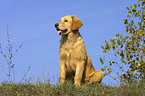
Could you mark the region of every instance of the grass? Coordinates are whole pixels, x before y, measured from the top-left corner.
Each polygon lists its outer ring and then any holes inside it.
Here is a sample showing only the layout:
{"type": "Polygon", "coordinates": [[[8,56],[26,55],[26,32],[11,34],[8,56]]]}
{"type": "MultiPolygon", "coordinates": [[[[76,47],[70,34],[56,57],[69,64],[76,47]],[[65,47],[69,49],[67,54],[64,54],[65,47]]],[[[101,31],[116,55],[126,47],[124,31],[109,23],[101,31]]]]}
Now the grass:
{"type": "Polygon", "coordinates": [[[62,85],[53,85],[40,83],[38,84],[34,84],[30,83],[26,84],[10,84],[3,82],[5,83],[1,83],[0,90],[0,96],[144,96],[145,92],[145,83],[133,84],[120,86],[118,87],[106,86],[99,84],[94,84],[84,87],[78,87],[76,88],[72,83],[68,82],[66,82],[62,85]]]}

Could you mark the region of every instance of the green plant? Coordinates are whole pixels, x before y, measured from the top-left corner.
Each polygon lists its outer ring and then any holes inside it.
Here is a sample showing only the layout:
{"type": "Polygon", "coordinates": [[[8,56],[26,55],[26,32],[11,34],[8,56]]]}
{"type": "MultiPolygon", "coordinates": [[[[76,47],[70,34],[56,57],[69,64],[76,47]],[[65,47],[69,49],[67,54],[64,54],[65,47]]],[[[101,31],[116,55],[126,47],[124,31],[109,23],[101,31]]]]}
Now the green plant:
{"type": "MultiPolygon", "coordinates": [[[[106,43],[106,45],[100,47],[104,50],[103,53],[108,53],[111,58],[111,60],[109,60],[109,64],[105,66],[102,70],[106,70],[106,75],[110,74],[113,70],[117,75],[117,78],[113,77],[112,78],[116,80],[119,78],[119,84],[122,83],[130,83],[137,82],[140,80],[144,81],[145,79],[145,5],[145,1],[143,0],[138,0],[138,4],[136,4],[130,7],[127,7],[128,11],[127,19],[124,19],[124,23],[125,25],[126,31],[125,31],[128,35],[124,37],[123,35],[119,34],[119,33],[115,35],[115,37],[108,42],[109,41],[105,41],[106,43]],[[113,69],[113,66],[117,66],[119,70],[117,70],[113,69]],[[110,54],[110,50],[112,52],[113,50],[113,54],[110,54]],[[124,67],[125,66],[127,67],[124,67]]],[[[100,58],[100,62],[103,64],[105,62],[103,58],[100,58]]]]}
{"type": "MultiPolygon", "coordinates": [[[[3,49],[0,42],[0,53],[4,58],[6,61],[6,63],[8,67],[8,72],[5,68],[4,70],[4,66],[7,66],[3,64],[2,65],[0,61],[1,68],[2,66],[3,71],[8,78],[8,80],[9,82],[14,81],[15,83],[15,78],[14,73],[15,75],[14,71],[15,63],[14,65],[13,58],[14,56],[22,46],[23,42],[18,46],[18,49],[14,50],[13,47],[13,42],[11,42],[12,40],[11,41],[11,36],[10,36],[8,28],[8,23],[7,26],[7,48],[6,46],[7,50],[5,51],[3,51],[3,49]],[[11,79],[13,76],[13,80],[11,79]]],[[[29,67],[28,70],[30,69],[29,67]]]]}

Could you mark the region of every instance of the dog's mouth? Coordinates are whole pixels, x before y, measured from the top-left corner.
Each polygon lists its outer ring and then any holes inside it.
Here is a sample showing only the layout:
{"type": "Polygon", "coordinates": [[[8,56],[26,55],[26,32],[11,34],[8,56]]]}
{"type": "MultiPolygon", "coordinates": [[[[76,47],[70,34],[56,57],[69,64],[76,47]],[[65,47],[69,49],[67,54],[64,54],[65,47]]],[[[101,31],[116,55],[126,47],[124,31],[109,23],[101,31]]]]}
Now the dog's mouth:
{"type": "Polygon", "coordinates": [[[57,24],[56,22],[55,27],[58,32],[57,31],[57,35],[65,35],[69,33],[68,30],[69,29],[63,29],[65,30],[59,29],[58,25],[59,26],[58,22],[57,24]]]}
{"type": "Polygon", "coordinates": [[[57,29],[58,33],[57,31],[57,35],[64,35],[68,33],[68,31],[67,33],[68,29],[63,30],[57,29]]]}

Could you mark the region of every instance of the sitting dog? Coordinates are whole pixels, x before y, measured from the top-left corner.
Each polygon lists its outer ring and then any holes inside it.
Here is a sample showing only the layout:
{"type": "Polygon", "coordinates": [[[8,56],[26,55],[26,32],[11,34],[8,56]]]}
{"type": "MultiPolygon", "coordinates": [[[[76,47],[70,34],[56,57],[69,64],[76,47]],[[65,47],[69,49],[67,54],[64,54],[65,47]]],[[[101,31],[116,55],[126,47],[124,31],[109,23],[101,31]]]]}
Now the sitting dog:
{"type": "Polygon", "coordinates": [[[59,23],[55,24],[55,25],[57,32],[58,30],[57,35],[62,35],[60,42],[59,57],[59,66],[60,70],[59,77],[59,84],[65,83],[63,82],[68,79],[73,80],[74,80],[74,84],[77,86],[80,86],[82,83],[86,85],[97,82],[101,82],[101,81],[104,76],[104,72],[100,70],[95,71],[95,69],[92,64],[91,61],[90,57],[86,51],[84,41],[82,37],[79,32],[79,28],[84,24],[75,16],[69,15],[62,17],[59,23]]]}

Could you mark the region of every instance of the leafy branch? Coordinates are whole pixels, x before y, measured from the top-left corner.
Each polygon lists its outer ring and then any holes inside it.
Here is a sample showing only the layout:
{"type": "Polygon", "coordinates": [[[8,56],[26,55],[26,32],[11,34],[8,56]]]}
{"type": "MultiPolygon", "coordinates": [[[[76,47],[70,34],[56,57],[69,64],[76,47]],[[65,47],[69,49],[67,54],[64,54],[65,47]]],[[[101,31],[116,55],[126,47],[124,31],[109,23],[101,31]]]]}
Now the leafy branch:
{"type": "MultiPolygon", "coordinates": [[[[115,67],[117,64],[117,66],[120,70],[120,72],[114,72],[118,75],[117,78],[120,78],[120,82],[118,82],[123,84],[128,83],[137,82],[140,80],[144,81],[145,79],[145,40],[145,2],[142,0],[138,0],[138,4],[134,4],[133,6],[129,7],[127,7],[128,11],[127,15],[127,19],[124,19],[124,22],[126,30],[125,32],[129,33],[128,34],[128,36],[123,37],[123,36],[119,34],[119,33],[114,36],[114,38],[109,41],[107,41],[105,40],[106,45],[100,47],[103,49],[103,53],[107,53],[112,60],[109,61],[110,65],[106,65],[108,66],[101,69],[103,70],[107,70],[109,71],[105,74],[107,75],[111,73],[114,65],[115,67]],[[114,56],[111,56],[113,55],[108,52],[112,51],[111,52],[113,51],[114,56]],[[128,68],[123,68],[123,64],[124,66],[128,65],[128,68]],[[122,71],[123,73],[123,74],[121,73],[122,71]],[[118,61],[115,60],[117,59],[118,61]],[[116,63],[119,62],[121,63],[116,63]]],[[[104,63],[104,59],[100,58],[100,61],[103,65],[104,63]]]]}

